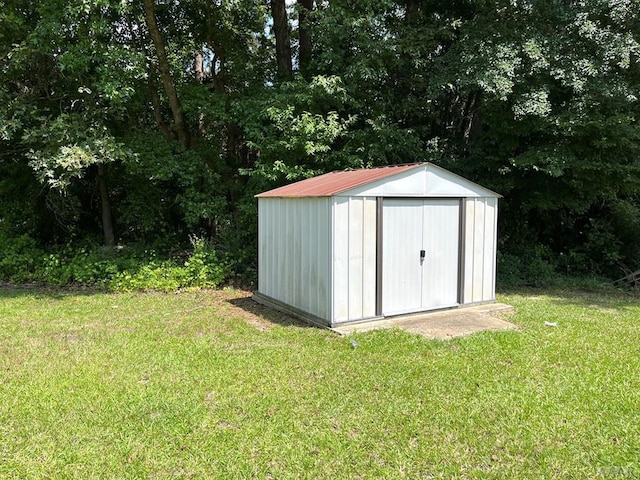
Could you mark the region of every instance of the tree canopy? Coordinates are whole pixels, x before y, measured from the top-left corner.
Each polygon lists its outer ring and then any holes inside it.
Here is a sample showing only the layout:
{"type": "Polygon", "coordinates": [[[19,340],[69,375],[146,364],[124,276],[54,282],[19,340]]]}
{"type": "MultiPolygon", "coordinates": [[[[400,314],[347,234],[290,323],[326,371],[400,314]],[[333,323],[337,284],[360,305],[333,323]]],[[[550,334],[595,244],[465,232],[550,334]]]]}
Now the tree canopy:
{"type": "Polygon", "coordinates": [[[640,267],[640,0],[553,0],[542,2],[519,0],[361,0],[232,0],[179,2],[174,0],[41,0],[0,0],[0,239],[27,236],[46,246],[96,239],[108,245],[166,239],[180,243],[195,234],[250,260],[255,243],[255,192],[327,171],[431,160],[502,194],[500,223],[500,259],[502,273],[529,271],[532,276],[542,264],[571,273],[618,276],[620,269],[640,267]]]}

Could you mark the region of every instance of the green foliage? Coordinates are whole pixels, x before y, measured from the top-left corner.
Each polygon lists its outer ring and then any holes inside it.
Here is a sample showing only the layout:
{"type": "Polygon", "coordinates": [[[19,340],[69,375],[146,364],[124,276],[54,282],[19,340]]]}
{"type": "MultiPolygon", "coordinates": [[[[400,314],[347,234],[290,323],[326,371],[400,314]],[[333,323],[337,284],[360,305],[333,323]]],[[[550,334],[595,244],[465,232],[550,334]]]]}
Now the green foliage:
{"type": "Polygon", "coordinates": [[[32,281],[35,276],[35,271],[40,259],[43,257],[44,253],[32,238],[25,234],[18,236],[7,237],[0,228],[0,243],[2,246],[0,253],[0,279],[7,281],[18,282],[32,281]]]}
{"type": "Polygon", "coordinates": [[[23,136],[23,141],[34,142],[42,147],[38,150],[31,150],[28,155],[30,159],[30,165],[41,182],[54,189],[66,191],[73,179],[84,177],[88,168],[96,164],[135,159],[135,154],[126,149],[124,145],[113,137],[106,126],[90,121],[83,116],[74,114],[62,114],[50,121],[44,120],[42,124],[26,132],[23,136]]]}
{"type": "Polygon", "coordinates": [[[81,249],[77,251],[68,250],[62,253],[50,253],[42,255],[34,272],[34,280],[47,284],[59,286],[72,285],[79,285],[99,287],[109,283],[110,279],[118,273],[119,269],[135,263],[135,259],[127,258],[118,258],[105,252],[81,249]]]}
{"type": "Polygon", "coordinates": [[[346,167],[333,163],[331,153],[334,146],[340,141],[354,121],[354,117],[342,115],[337,111],[343,110],[348,97],[342,81],[339,77],[316,76],[309,82],[301,78],[279,85],[262,97],[246,102],[239,102],[233,106],[234,111],[243,116],[241,124],[246,136],[249,147],[260,152],[260,158],[255,163],[252,169],[244,172],[275,182],[298,180],[326,171],[346,167]]]}
{"type": "Polygon", "coordinates": [[[129,228],[121,236],[127,241],[135,241],[150,236],[167,236],[174,233],[182,234],[186,231],[190,233],[212,235],[225,228],[229,209],[227,204],[228,186],[222,183],[220,173],[201,160],[201,152],[195,149],[185,150],[172,141],[166,139],[157,134],[153,134],[146,136],[134,136],[126,139],[128,149],[136,152],[135,160],[124,163],[116,173],[122,177],[122,187],[118,202],[118,219],[129,228]]]}
{"type": "Polygon", "coordinates": [[[227,256],[217,251],[205,240],[193,237],[191,242],[192,250],[182,259],[161,255],[152,250],[133,247],[109,249],[103,247],[79,248],[67,247],[55,252],[42,250],[31,237],[24,235],[6,240],[4,250],[0,256],[0,280],[14,283],[31,282],[57,286],[83,286],[106,288],[116,291],[135,291],[144,290],[173,291],[184,289],[214,288],[220,286],[232,276],[234,264],[227,256]]]}
{"type": "Polygon", "coordinates": [[[137,268],[123,271],[118,273],[109,284],[111,289],[117,291],[157,290],[167,292],[188,289],[212,288],[220,286],[224,281],[228,279],[232,271],[231,263],[222,256],[203,240],[195,237],[192,240],[193,251],[183,264],[178,264],[174,261],[152,261],[137,268]]]}
{"type": "MultiPolygon", "coordinates": [[[[548,283],[551,273],[617,277],[622,270],[640,266],[639,223],[640,193],[640,47],[639,0],[566,2],[437,2],[382,0],[316,2],[305,23],[313,45],[308,65],[297,65],[300,34],[299,2],[288,7],[295,74],[289,79],[278,78],[270,6],[264,1],[224,2],[161,2],[156,5],[156,18],[165,41],[169,74],[175,84],[191,142],[177,142],[178,123],[159,74],[159,60],[139,4],[114,0],[49,0],[34,2],[4,0],[0,12],[0,228],[6,243],[26,253],[25,234],[49,255],[47,270],[62,283],[108,276],[109,266],[97,267],[99,273],[63,269],[84,244],[98,238],[108,208],[117,241],[128,246],[158,240],[165,243],[197,234],[235,259],[234,270],[250,274],[255,266],[256,211],[254,193],[328,171],[430,160],[503,194],[499,212],[502,273],[520,283],[548,283]]],[[[34,278],[37,260],[20,269],[20,260],[3,259],[6,275],[34,278]]]]}
{"type": "Polygon", "coordinates": [[[558,265],[551,250],[547,247],[543,245],[535,245],[533,246],[527,246],[521,250],[513,253],[509,252],[508,253],[498,252],[497,261],[497,275],[498,287],[503,288],[525,286],[546,287],[563,283],[557,270],[558,265]]]}

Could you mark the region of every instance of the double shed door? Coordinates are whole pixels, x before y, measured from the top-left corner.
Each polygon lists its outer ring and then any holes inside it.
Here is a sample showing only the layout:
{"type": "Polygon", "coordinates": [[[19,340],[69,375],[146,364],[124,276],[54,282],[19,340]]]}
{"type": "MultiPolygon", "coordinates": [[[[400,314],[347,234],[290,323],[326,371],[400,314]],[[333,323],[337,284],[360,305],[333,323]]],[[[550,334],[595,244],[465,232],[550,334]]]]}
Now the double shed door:
{"type": "Polygon", "coordinates": [[[412,198],[402,199],[383,199],[382,244],[382,312],[385,316],[458,305],[460,222],[460,199],[418,199],[412,198]]]}

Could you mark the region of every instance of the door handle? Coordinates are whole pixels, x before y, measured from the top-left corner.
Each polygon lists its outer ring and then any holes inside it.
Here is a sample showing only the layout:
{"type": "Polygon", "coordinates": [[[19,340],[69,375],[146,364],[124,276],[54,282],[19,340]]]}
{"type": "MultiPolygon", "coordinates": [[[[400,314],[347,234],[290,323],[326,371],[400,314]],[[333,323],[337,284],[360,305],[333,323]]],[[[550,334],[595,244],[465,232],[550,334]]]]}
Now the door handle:
{"type": "Polygon", "coordinates": [[[425,258],[426,254],[425,250],[420,250],[420,262],[423,263],[425,258]]]}

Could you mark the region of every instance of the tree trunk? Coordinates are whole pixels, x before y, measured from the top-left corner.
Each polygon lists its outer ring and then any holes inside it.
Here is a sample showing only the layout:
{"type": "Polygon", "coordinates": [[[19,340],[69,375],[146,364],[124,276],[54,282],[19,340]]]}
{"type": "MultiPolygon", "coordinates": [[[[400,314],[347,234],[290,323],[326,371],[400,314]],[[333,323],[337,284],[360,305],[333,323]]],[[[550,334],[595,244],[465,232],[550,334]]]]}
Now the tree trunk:
{"type": "Polygon", "coordinates": [[[110,247],[115,245],[114,229],[110,201],[107,184],[106,173],[106,166],[103,164],[97,164],[98,172],[97,178],[101,202],[101,209],[102,223],[105,245],[110,247]]]}
{"type": "Polygon", "coordinates": [[[220,34],[218,27],[212,18],[211,9],[211,2],[205,2],[204,10],[206,34],[205,43],[208,48],[213,52],[213,58],[211,62],[209,78],[207,80],[212,82],[214,91],[219,92],[224,92],[226,87],[226,51],[221,40],[215,36],[220,34]]]}
{"type": "Polygon", "coordinates": [[[418,15],[419,11],[420,4],[420,0],[407,0],[407,5],[405,13],[405,22],[409,24],[414,23],[418,15]]]}
{"type": "Polygon", "coordinates": [[[482,97],[481,91],[475,91],[470,93],[464,106],[462,122],[463,120],[464,128],[462,134],[464,143],[469,144],[478,135],[481,122],[479,118],[480,108],[480,104],[482,97]]]}
{"type": "Polygon", "coordinates": [[[273,27],[276,43],[276,57],[278,76],[284,79],[292,78],[292,61],[289,28],[285,0],[271,0],[271,7],[273,19],[273,27]]]}
{"type": "Polygon", "coordinates": [[[160,75],[171,109],[178,138],[185,148],[190,147],[190,137],[181,104],[178,97],[174,81],[171,75],[165,47],[165,41],[158,27],[155,15],[155,9],[154,0],[144,0],[144,4],[145,20],[155,47],[158,60],[158,64],[160,75]]]}
{"type": "Polygon", "coordinates": [[[299,25],[298,29],[299,41],[299,64],[300,72],[305,76],[308,72],[312,54],[312,41],[309,20],[309,15],[312,11],[314,6],[314,0],[298,0],[298,17],[299,25]]]}
{"type": "MultiPolygon", "coordinates": [[[[194,65],[195,77],[199,84],[203,84],[205,79],[204,62],[203,51],[196,51],[194,57],[194,65]]],[[[204,113],[200,112],[198,116],[198,121],[197,132],[198,136],[203,137],[206,135],[206,131],[204,121],[204,113]]]]}
{"type": "Polygon", "coordinates": [[[203,83],[205,77],[204,72],[203,57],[203,53],[200,51],[196,51],[194,58],[194,68],[196,79],[199,83],[203,83]]]}
{"type": "Polygon", "coordinates": [[[149,86],[151,99],[154,118],[159,130],[164,137],[171,140],[176,140],[176,135],[166,123],[162,117],[162,110],[160,98],[158,90],[157,79],[157,72],[153,65],[151,65],[148,72],[149,80],[149,86]]]}

